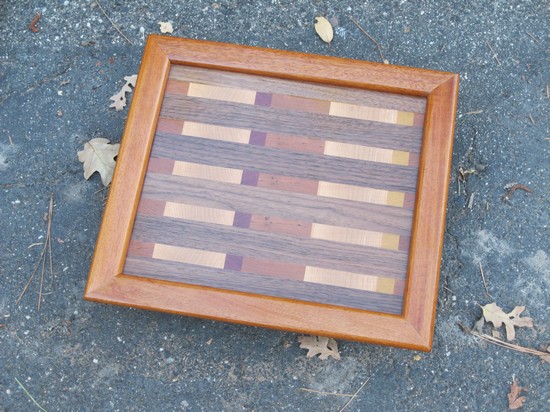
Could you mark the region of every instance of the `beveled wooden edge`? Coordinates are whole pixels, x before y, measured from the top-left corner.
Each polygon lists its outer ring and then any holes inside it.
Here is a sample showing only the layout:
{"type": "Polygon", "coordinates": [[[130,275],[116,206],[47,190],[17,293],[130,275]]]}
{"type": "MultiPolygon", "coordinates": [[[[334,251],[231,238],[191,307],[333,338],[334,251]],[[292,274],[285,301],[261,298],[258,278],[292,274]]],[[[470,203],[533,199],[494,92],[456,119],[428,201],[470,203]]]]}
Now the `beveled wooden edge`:
{"type": "Polygon", "coordinates": [[[84,299],[89,300],[265,327],[428,351],[432,344],[440,262],[442,250],[459,77],[455,74],[329,57],[235,45],[151,35],[147,41],[108,201],[98,237],[84,299]],[[296,80],[422,96],[427,96],[424,136],[420,162],[417,196],[403,314],[398,316],[346,308],[141,278],[121,273],[124,263],[169,71],[171,64],[181,64],[296,80]]]}

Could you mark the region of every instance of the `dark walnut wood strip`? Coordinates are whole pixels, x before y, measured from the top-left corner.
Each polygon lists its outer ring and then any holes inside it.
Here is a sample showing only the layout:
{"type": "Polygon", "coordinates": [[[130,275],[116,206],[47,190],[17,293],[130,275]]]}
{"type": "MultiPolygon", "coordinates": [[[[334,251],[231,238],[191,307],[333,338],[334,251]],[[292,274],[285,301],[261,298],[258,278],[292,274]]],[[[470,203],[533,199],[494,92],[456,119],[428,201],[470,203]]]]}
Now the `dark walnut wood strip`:
{"type": "Polygon", "coordinates": [[[332,286],[270,277],[224,269],[218,269],[130,256],[126,260],[124,272],[131,275],[160,280],[197,285],[207,286],[240,292],[245,292],[283,298],[373,311],[391,314],[400,314],[402,310],[402,296],[332,286]]]}
{"type": "Polygon", "coordinates": [[[320,155],[312,153],[296,152],[284,149],[274,149],[267,147],[204,139],[186,136],[180,136],[162,132],[156,134],[151,156],[166,158],[187,162],[204,164],[242,170],[256,171],[273,175],[288,176],[317,181],[324,181],[385,190],[414,193],[417,185],[417,170],[410,167],[320,155]]]}
{"type": "Polygon", "coordinates": [[[385,123],[285,110],[255,105],[250,105],[177,95],[167,95],[164,100],[160,117],[255,130],[259,131],[297,135],[388,149],[419,152],[421,148],[422,130],[418,128],[385,123]]]}
{"type": "Polygon", "coordinates": [[[241,88],[244,84],[249,89],[262,92],[284,94],[292,96],[299,96],[316,99],[335,101],[360,105],[421,113],[425,112],[426,99],[422,97],[409,96],[403,95],[342,87],[328,86],[319,84],[293,81],[218,70],[198,68],[180,65],[173,65],[170,72],[170,78],[176,80],[209,84],[227,87],[236,87],[241,88]]]}
{"type": "Polygon", "coordinates": [[[386,233],[405,235],[410,235],[412,224],[413,211],[409,209],[392,207],[362,202],[356,202],[288,192],[283,198],[279,192],[261,188],[242,185],[229,185],[224,183],[185,177],[148,173],[142,191],[142,195],[151,199],[184,203],[229,210],[238,210],[246,213],[271,215],[289,219],[297,219],[310,222],[362,229],[386,233]]]}
{"type": "Polygon", "coordinates": [[[136,240],[218,252],[246,256],[338,270],[401,279],[405,279],[408,259],[407,253],[351,244],[347,244],[317,239],[308,239],[287,235],[261,232],[226,226],[167,218],[160,218],[138,215],[135,222],[133,237],[136,240]]]}

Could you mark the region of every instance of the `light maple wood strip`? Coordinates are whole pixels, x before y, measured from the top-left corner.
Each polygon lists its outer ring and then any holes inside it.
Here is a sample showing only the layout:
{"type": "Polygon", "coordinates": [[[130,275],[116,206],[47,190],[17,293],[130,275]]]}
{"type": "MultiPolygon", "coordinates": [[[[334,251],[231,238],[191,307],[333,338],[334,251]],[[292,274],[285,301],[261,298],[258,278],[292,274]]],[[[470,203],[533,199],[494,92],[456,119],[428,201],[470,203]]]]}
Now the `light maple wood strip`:
{"type": "Polygon", "coordinates": [[[380,232],[410,236],[413,214],[412,209],[390,207],[376,204],[359,202],[288,192],[282,198],[279,191],[241,185],[229,185],[219,182],[176,176],[171,176],[149,173],[142,190],[143,195],[151,199],[183,203],[244,212],[254,214],[274,215],[289,219],[295,219],[312,222],[347,227],[351,227],[380,232]],[[184,192],[180,187],[185,187],[184,192]]]}
{"type": "Polygon", "coordinates": [[[367,231],[358,229],[337,227],[328,225],[318,224],[312,224],[311,237],[317,239],[321,239],[339,242],[355,244],[376,247],[382,247],[383,241],[382,243],[383,233],[367,231]]]}
{"type": "MultiPolygon", "coordinates": [[[[312,302],[333,305],[341,307],[349,307],[391,314],[400,314],[403,297],[361,290],[343,288],[288,279],[282,279],[273,277],[221,269],[202,267],[198,271],[196,266],[174,262],[161,261],[136,257],[127,257],[125,269],[125,273],[144,278],[196,285],[206,285],[211,288],[250,293],[295,300],[301,302],[312,302]]],[[[204,293],[199,294],[204,297],[204,293]]]]}
{"type": "Polygon", "coordinates": [[[227,210],[206,207],[172,202],[166,202],[164,210],[163,216],[209,223],[225,225],[233,225],[233,221],[235,216],[235,212],[227,210]]]}
{"type": "Polygon", "coordinates": [[[217,268],[223,268],[227,254],[212,251],[173,246],[160,243],[155,243],[152,256],[153,259],[165,260],[202,266],[217,268]]]}
{"type": "Polygon", "coordinates": [[[356,201],[399,207],[403,207],[404,203],[404,193],[395,192],[384,190],[335,183],[320,181],[317,194],[321,196],[356,201]]]}
{"type": "Polygon", "coordinates": [[[300,96],[328,101],[336,101],[346,103],[420,113],[424,113],[425,109],[426,99],[422,97],[418,97],[350,88],[329,86],[321,84],[292,81],[281,79],[251,75],[211,69],[206,70],[202,68],[187,66],[174,65],[170,73],[170,78],[186,81],[206,83],[219,86],[226,86],[241,87],[244,83],[251,89],[263,92],[274,93],[292,96],[300,96]]]}
{"type": "Polygon", "coordinates": [[[172,173],[173,175],[198,178],[203,179],[228,183],[240,184],[241,182],[243,171],[239,170],[216,166],[179,161],[175,161],[172,173]]]}
{"type": "Polygon", "coordinates": [[[178,133],[189,136],[198,137],[215,140],[247,144],[249,143],[250,135],[251,131],[247,129],[243,129],[231,127],[227,127],[209,124],[185,121],[182,127],[178,133]]]}
{"type": "Polygon", "coordinates": [[[231,102],[247,104],[254,104],[256,97],[256,91],[238,88],[223,87],[206,84],[194,83],[190,83],[186,94],[189,96],[206,98],[210,99],[227,101],[231,102]]]}
{"type": "Polygon", "coordinates": [[[341,287],[352,289],[357,289],[371,291],[377,291],[377,285],[378,277],[376,276],[343,271],[333,270],[310,266],[305,269],[304,281],[309,282],[322,284],[341,287]]]}

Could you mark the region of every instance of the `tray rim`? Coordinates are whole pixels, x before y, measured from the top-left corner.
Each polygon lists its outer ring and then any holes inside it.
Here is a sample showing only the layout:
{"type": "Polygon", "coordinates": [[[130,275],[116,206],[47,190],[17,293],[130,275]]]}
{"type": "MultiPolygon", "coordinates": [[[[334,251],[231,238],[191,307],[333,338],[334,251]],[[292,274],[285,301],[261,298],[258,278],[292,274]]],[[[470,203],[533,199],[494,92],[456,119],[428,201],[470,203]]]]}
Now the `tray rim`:
{"type": "Polygon", "coordinates": [[[154,35],[150,35],[147,40],[109,195],[97,240],[84,296],[87,300],[297,332],[427,351],[431,350],[443,243],[459,79],[457,74],[325,56],[231,44],[154,35]],[[144,278],[123,273],[123,268],[170,68],[172,64],[185,65],[333,85],[427,97],[423,139],[418,172],[418,182],[403,310],[400,316],[362,310],[144,278]]]}

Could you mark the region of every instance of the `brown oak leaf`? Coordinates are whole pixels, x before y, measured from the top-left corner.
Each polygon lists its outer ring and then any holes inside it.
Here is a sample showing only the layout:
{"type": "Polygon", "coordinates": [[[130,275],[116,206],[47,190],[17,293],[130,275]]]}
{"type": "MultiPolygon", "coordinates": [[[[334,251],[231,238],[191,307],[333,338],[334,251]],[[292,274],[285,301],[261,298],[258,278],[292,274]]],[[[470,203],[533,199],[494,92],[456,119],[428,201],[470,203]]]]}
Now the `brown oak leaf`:
{"type": "Polygon", "coordinates": [[[493,303],[482,306],[483,314],[486,321],[493,323],[495,328],[500,328],[504,323],[506,331],[506,336],[508,341],[514,340],[515,336],[515,331],[514,327],[526,327],[533,328],[533,323],[530,317],[520,318],[520,314],[525,310],[525,306],[516,306],[511,312],[505,313],[494,301],[493,303]]]}
{"type": "Polygon", "coordinates": [[[508,399],[509,409],[512,410],[518,409],[522,407],[526,399],[524,396],[519,396],[522,391],[527,391],[527,389],[521,387],[517,384],[517,380],[514,378],[510,387],[510,391],[508,394],[508,399]]]}
{"type": "Polygon", "coordinates": [[[118,111],[122,110],[126,105],[127,100],[126,97],[126,93],[133,91],[130,86],[135,87],[138,75],[134,75],[130,76],[125,76],[124,79],[126,83],[119,92],[109,98],[114,102],[108,107],[114,107],[118,111]]]}
{"type": "Polygon", "coordinates": [[[120,144],[110,144],[108,139],[102,138],[95,138],[85,143],[84,150],[77,152],[79,161],[83,163],[84,172],[84,176],[86,180],[96,171],[100,173],[104,186],[108,186],[111,181],[116,163],[114,159],[118,154],[120,144]]]}
{"type": "Polygon", "coordinates": [[[337,343],[335,339],[319,336],[299,336],[298,340],[300,343],[300,348],[308,349],[307,357],[312,357],[318,355],[320,359],[324,360],[331,356],[335,359],[340,360],[340,356],[337,343]]]}

